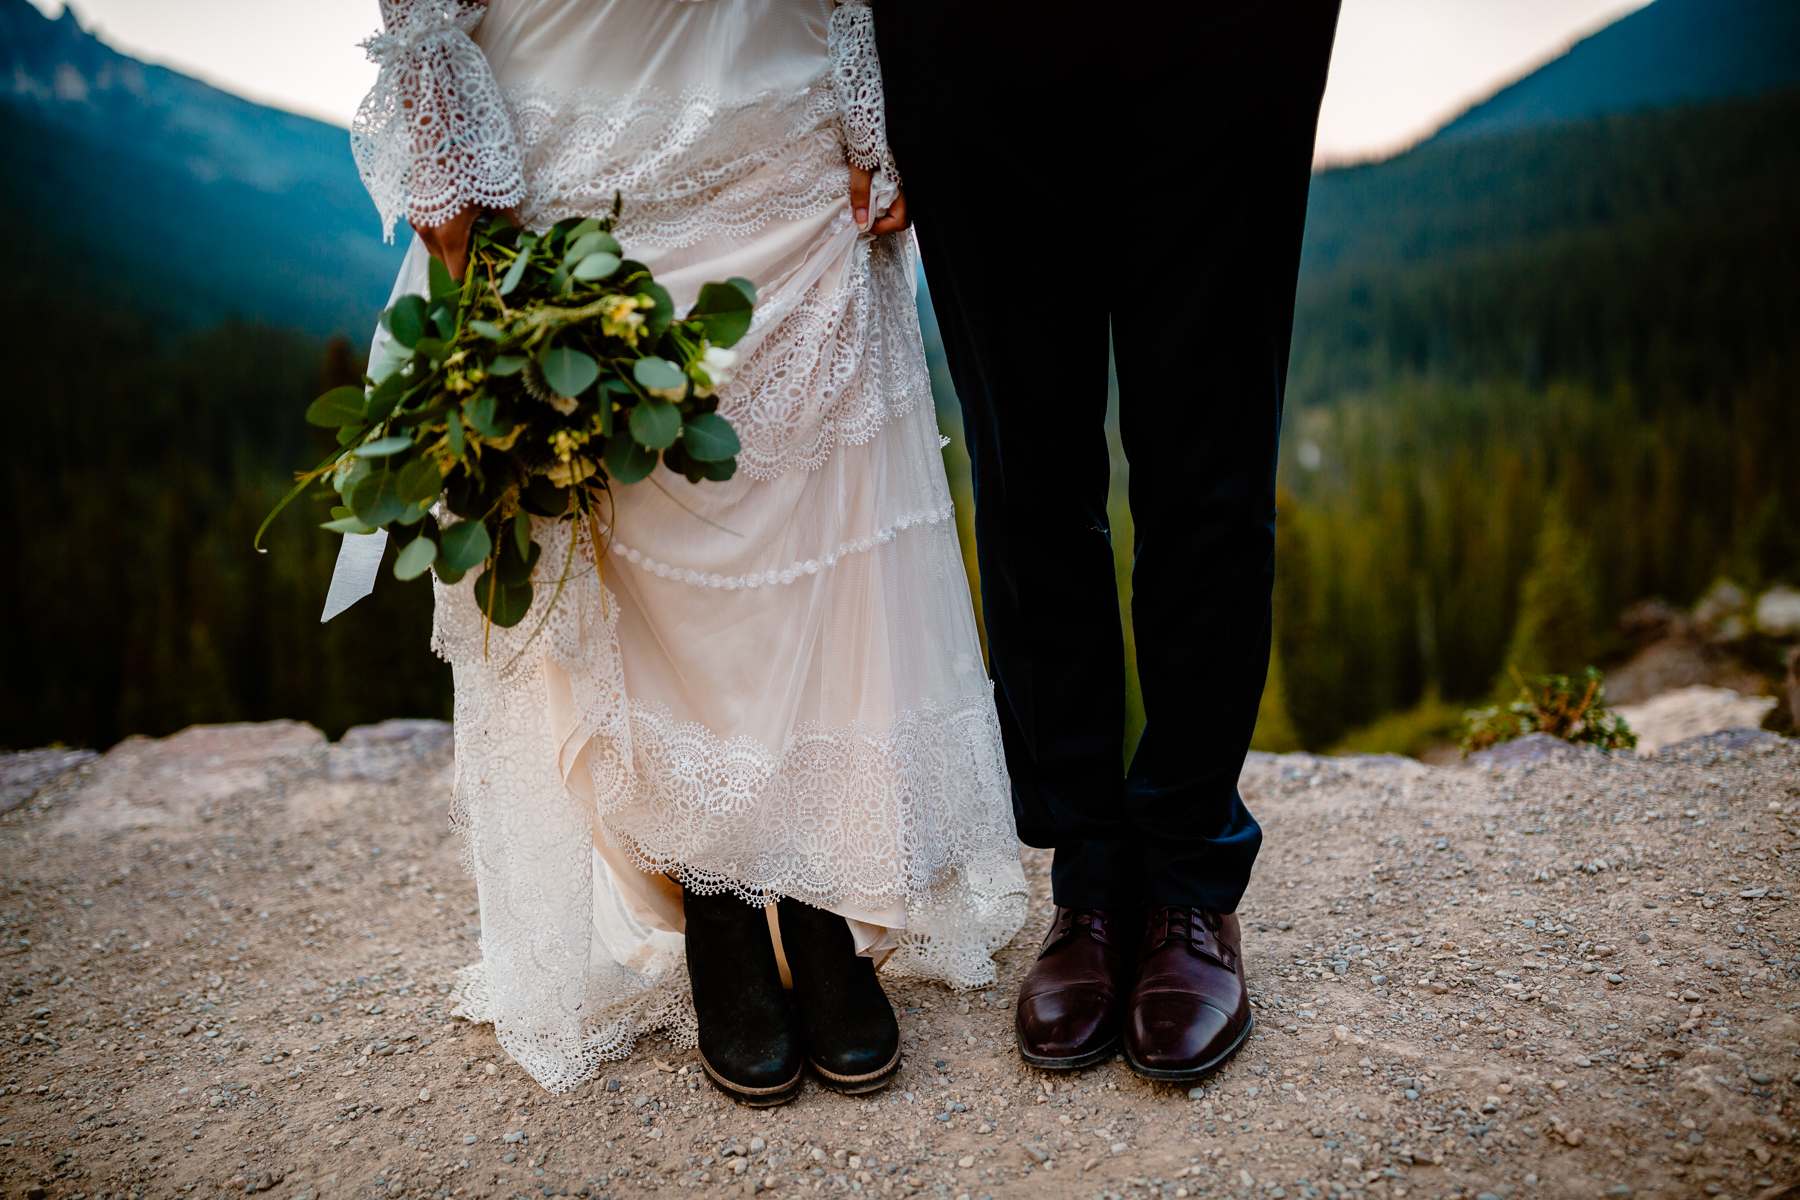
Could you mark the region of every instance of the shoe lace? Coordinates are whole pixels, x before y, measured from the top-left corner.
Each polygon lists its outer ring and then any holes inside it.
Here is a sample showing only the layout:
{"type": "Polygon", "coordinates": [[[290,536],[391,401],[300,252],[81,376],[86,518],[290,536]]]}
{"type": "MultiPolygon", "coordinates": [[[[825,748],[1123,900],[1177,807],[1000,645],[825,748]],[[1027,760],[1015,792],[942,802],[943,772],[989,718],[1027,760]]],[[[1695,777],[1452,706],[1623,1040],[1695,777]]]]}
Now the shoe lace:
{"type": "Polygon", "coordinates": [[[1104,910],[1090,910],[1062,909],[1047,936],[1044,945],[1045,952],[1075,936],[1086,936],[1103,944],[1109,941],[1109,916],[1104,910]]]}
{"type": "Polygon", "coordinates": [[[1213,961],[1228,970],[1236,970],[1237,951],[1220,936],[1224,924],[1222,914],[1193,906],[1167,906],[1152,911],[1145,937],[1146,949],[1160,948],[1173,942],[1184,942],[1191,951],[1213,961]]]}

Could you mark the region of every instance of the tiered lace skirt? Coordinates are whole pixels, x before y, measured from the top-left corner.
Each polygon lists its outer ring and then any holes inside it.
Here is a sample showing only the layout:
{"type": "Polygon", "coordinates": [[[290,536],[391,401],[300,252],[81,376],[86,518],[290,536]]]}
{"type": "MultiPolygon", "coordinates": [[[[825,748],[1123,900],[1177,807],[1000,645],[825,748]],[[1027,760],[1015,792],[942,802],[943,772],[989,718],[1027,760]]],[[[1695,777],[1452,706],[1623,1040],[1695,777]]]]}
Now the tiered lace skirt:
{"type": "MultiPolygon", "coordinates": [[[[730,892],[755,905],[784,895],[843,914],[886,972],[975,987],[993,980],[992,953],[1013,937],[1024,918],[1024,891],[1001,743],[963,569],[917,322],[911,237],[870,238],[856,231],[843,198],[841,150],[829,136],[781,147],[786,160],[759,164],[738,182],[737,220],[674,221],[669,206],[627,207],[619,235],[686,307],[702,282],[742,274],[759,284],[759,313],[721,407],[745,442],[736,478],[694,486],[666,471],[619,491],[599,556],[586,529],[540,520],[540,606],[574,563],[546,625],[537,607],[518,628],[485,630],[467,583],[438,587],[434,647],[454,665],[456,776],[453,815],[479,888],[483,960],[460,975],[459,1013],[494,1024],[501,1045],[547,1089],[575,1088],[653,1029],[691,1038],[678,887],[730,892]],[[744,188],[773,171],[766,210],[745,217],[744,188]],[[806,173],[828,172],[834,184],[804,202],[806,173]]],[[[575,142],[561,135],[541,147],[528,224],[610,207],[610,189],[583,196],[550,185],[575,142]]],[[[415,242],[396,291],[423,289],[426,257],[415,242]]],[[[536,119],[544,131],[580,118],[551,112],[536,119]]],[[[802,102],[780,120],[805,120],[802,102]]]]}

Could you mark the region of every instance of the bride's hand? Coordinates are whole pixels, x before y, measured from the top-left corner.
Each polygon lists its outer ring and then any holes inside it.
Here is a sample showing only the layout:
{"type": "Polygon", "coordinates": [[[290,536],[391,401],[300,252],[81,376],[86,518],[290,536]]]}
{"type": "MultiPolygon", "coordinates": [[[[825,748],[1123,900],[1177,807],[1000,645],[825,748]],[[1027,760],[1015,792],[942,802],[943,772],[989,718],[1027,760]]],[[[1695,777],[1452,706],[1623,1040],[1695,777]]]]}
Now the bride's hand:
{"type": "Polygon", "coordinates": [[[434,226],[422,225],[414,221],[411,225],[431,256],[442,262],[454,279],[461,280],[467,267],[473,224],[489,210],[469,204],[444,223],[434,226]]]}
{"type": "Polygon", "coordinates": [[[889,207],[870,224],[870,200],[873,176],[871,172],[853,164],[850,167],[850,187],[853,216],[857,227],[877,236],[905,230],[909,223],[903,191],[898,191],[889,207]]]}

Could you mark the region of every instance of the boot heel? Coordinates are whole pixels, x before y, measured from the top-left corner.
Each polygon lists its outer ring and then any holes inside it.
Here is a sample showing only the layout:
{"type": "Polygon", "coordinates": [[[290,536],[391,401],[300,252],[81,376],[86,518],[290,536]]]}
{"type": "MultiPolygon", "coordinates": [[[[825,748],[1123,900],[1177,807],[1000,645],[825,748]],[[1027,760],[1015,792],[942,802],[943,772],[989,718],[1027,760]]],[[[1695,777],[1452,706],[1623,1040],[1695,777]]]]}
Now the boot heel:
{"type": "Polygon", "coordinates": [[[782,899],[777,910],[783,946],[793,981],[808,1061],[816,1077],[827,1088],[848,1095],[868,1094],[886,1087],[897,1073],[901,1060],[899,1029],[895,1013],[879,982],[872,961],[856,953],[849,927],[841,916],[789,899],[782,899]]]}
{"type": "Polygon", "coordinates": [[[801,1035],[790,998],[781,982],[764,911],[729,894],[700,895],[683,888],[687,930],[686,957],[697,1021],[700,1061],[708,1080],[733,1099],[751,1107],[769,1107],[789,1102],[800,1090],[805,1063],[801,1035]]]}

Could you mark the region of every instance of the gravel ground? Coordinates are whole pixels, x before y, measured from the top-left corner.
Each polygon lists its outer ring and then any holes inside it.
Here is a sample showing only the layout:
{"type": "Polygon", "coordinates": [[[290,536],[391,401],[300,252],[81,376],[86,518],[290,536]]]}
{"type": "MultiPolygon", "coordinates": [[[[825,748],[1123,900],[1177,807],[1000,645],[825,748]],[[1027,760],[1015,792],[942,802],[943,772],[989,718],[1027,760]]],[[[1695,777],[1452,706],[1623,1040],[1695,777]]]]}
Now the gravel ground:
{"type": "MultiPolygon", "coordinates": [[[[1547,1197],[1800,1196],[1800,945],[1794,868],[1800,845],[1800,744],[1746,731],[1685,742],[1651,756],[1604,757],[1531,738],[1474,764],[1431,768],[1405,760],[1254,756],[1243,785],[1269,836],[1243,915],[1258,1032],[1228,1069],[1194,1092],[1141,1082],[1118,1062],[1069,1077],[1024,1068],[1011,1047],[1011,998],[1042,921],[1002,954],[1000,987],[968,996],[913,983],[898,987],[907,1060],[891,1092],[855,1101],[813,1089],[780,1111],[741,1110],[702,1083],[692,1055],[652,1043],[574,1096],[546,1095],[501,1055],[489,1030],[447,1018],[445,982],[476,950],[474,895],[446,828],[447,729],[421,721],[359,729],[336,745],[295,723],[193,729],[163,741],[131,740],[100,757],[0,767],[19,794],[0,822],[0,1195],[551,1196],[696,1191],[964,1196],[1547,1197]]],[[[1045,905],[1045,858],[1031,854],[1031,879],[1045,905]]]]}

